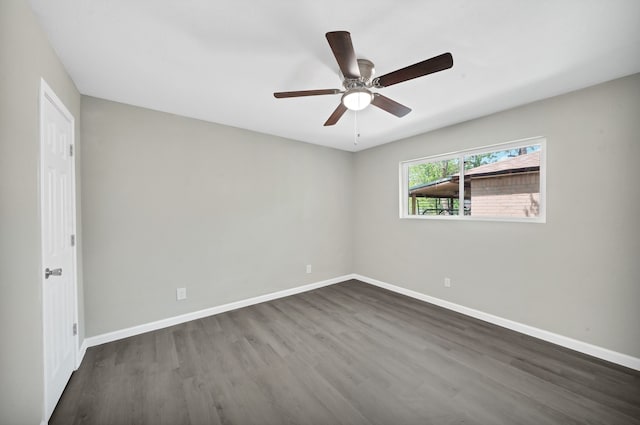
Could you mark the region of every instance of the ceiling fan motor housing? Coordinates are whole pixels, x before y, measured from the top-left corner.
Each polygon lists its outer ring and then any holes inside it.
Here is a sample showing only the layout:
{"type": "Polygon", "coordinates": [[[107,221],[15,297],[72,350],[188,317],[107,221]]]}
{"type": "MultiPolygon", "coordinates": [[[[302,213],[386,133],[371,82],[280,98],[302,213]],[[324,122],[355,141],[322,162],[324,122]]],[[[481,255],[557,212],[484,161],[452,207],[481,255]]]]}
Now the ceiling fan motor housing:
{"type": "Polygon", "coordinates": [[[358,66],[360,71],[361,77],[365,82],[369,83],[375,72],[374,64],[370,61],[366,59],[357,59],[358,66]]]}
{"type": "Polygon", "coordinates": [[[360,71],[360,78],[346,78],[340,73],[343,78],[343,85],[347,91],[354,88],[362,88],[371,87],[371,79],[375,72],[375,68],[373,62],[366,59],[357,59],[358,67],[360,71]]]}

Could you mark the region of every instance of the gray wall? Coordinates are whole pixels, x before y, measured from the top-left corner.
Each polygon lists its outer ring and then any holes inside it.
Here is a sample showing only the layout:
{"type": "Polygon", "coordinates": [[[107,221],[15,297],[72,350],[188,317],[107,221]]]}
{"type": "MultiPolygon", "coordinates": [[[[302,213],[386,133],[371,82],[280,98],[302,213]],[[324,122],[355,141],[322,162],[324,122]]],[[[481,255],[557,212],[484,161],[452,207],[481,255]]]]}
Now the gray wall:
{"type": "MultiPolygon", "coordinates": [[[[44,78],[76,118],[76,134],[79,134],[80,95],[54,53],[26,2],[21,0],[1,0],[0,5],[0,342],[0,424],[39,424],[43,414],[43,353],[39,202],[39,100],[40,78],[44,78]]],[[[79,284],[82,291],[82,280],[79,284]]]]}
{"type": "Polygon", "coordinates": [[[354,271],[366,276],[640,358],[640,224],[640,190],[638,174],[640,119],[640,74],[632,76],[361,152],[355,157],[355,216],[354,271]],[[531,137],[546,136],[548,141],[547,224],[405,220],[398,219],[398,161],[531,137]],[[452,288],[444,288],[443,277],[452,278],[452,288]]]}
{"type": "Polygon", "coordinates": [[[82,101],[83,178],[82,197],[84,236],[85,298],[87,337],[222,304],[339,276],[352,272],[352,154],[248,131],[83,96],[82,101]],[[188,300],[176,301],[176,287],[187,287],[188,300]],[[306,274],[305,264],[313,264],[313,274],[306,274]]]}

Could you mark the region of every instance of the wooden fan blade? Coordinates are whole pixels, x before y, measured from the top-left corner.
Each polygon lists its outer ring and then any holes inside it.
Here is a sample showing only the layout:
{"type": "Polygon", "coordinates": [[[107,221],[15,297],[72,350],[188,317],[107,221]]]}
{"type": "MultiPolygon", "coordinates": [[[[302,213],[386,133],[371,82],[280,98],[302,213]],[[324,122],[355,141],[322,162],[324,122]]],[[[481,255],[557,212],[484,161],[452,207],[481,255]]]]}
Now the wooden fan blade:
{"type": "Polygon", "coordinates": [[[347,110],[347,109],[341,102],[328,119],[324,124],[324,126],[330,126],[335,125],[342,116],[347,110]]]}
{"type": "Polygon", "coordinates": [[[444,70],[453,67],[453,59],[451,53],[445,53],[443,54],[392,72],[379,77],[374,80],[374,85],[377,87],[387,87],[402,82],[426,75],[444,70]]]}
{"type": "Polygon", "coordinates": [[[402,117],[408,114],[411,110],[411,109],[403,105],[396,102],[389,98],[377,93],[375,93],[371,103],[375,106],[388,112],[398,117],[402,117]]]}
{"type": "Polygon", "coordinates": [[[312,90],[298,91],[282,92],[278,92],[274,93],[274,97],[278,98],[301,97],[305,96],[326,95],[339,94],[341,91],[338,89],[323,89],[319,90],[312,90]]]}
{"type": "Polygon", "coordinates": [[[361,77],[355,52],[351,40],[350,33],[346,31],[335,31],[326,33],[326,37],[342,73],[345,78],[356,79],[361,77]]]}

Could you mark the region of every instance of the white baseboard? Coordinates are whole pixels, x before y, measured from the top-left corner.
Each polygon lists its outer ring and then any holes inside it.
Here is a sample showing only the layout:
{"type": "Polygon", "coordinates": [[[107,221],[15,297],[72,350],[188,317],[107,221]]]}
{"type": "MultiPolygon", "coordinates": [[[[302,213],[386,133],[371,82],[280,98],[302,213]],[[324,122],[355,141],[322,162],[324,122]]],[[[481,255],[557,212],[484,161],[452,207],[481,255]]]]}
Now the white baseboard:
{"type": "Polygon", "coordinates": [[[271,293],[214,307],[209,308],[164,319],[115,331],[87,338],[83,342],[80,350],[83,356],[87,348],[95,346],[136,335],[168,327],[209,316],[222,313],[233,310],[308,291],[348,280],[354,278],[353,275],[344,275],[338,277],[297,287],[271,293]]]}
{"type": "Polygon", "coordinates": [[[354,274],[351,278],[426,302],[509,329],[571,349],[598,358],[640,371],[640,358],[635,357],[567,337],[487,313],[407,289],[358,274],[354,274]]]}
{"type": "Polygon", "coordinates": [[[78,350],[78,352],[76,356],[76,362],[75,369],[77,370],[80,366],[85,355],[87,348],[87,341],[88,340],[84,339],[81,344],[78,350]]]}

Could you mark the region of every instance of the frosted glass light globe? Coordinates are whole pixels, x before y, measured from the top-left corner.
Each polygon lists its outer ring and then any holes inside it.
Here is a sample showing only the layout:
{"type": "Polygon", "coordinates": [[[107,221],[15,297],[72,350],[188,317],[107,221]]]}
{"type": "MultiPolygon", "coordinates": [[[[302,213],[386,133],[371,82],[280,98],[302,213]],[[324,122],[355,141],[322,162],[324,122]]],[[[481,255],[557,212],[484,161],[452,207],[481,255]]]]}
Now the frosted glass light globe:
{"type": "Polygon", "coordinates": [[[342,97],[342,102],[344,106],[351,110],[358,111],[363,109],[367,107],[371,102],[373,98],[373,94],[368,90],[364,88],[356,88],[348,91],[342,97]]]}

